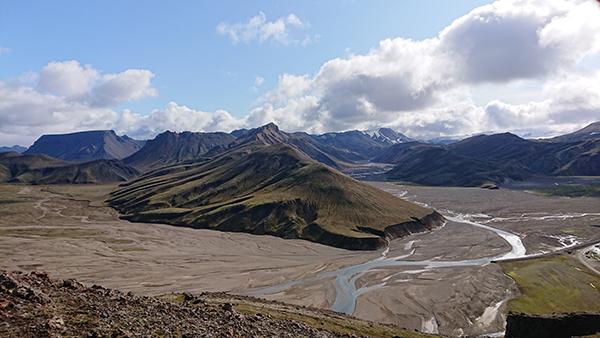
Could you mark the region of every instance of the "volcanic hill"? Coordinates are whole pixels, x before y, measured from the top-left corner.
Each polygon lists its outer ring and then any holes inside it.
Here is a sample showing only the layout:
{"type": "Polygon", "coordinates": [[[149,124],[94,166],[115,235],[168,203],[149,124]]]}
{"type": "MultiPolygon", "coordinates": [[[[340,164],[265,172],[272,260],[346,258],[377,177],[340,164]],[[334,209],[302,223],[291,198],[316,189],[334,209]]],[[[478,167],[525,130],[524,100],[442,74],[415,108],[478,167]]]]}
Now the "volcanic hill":
{"type": "Polygon", "coordinates": [[[123,214],[126,219],[143,222],[157,222],[190,227],[273,235],[285,238],[305,239],[342,248],[358,250],[372,250],[384,246],[389,239],[435,228],[443,222],[443,217],[433,210],[421,207],[353,179],[312,159],[294,146],[287,143],[288,137],[272,124],[251,131],[240,137],[225,151],[211,158],[155,170],[125,184],[111,195],[109,203],[123,214]]]}

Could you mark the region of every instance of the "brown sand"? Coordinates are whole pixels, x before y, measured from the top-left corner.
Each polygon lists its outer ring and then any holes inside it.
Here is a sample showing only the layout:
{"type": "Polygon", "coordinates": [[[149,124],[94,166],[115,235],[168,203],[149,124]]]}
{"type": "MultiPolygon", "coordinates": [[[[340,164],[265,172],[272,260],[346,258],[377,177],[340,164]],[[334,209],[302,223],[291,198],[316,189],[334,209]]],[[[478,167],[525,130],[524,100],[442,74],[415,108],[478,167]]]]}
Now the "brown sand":
{"type": "MultiPolygon", "coordinates": [[[[277,237],[189,229],[157,224],[130,223],[119,219],[115,211],[103,205],[103,199],[115,186],[42,186],[0,185],[0,269],[44,270],[59,278],[76,278],[82,281],[142,294],[160,294],[176,291],[227,291],[244,295],[249,288],[272,285],[313,276],[320,271],[331,271],[341,267],[368,261],[380,256],[382,252],[353,252],[299,240],[285,240],[277,237]]],[[[354,316],[452,335],[502,331],[505,300],[517,293],[513,282],[494,264],[481,267],[438,268],[421,271],[422,267],[389,267],[370,271],[357,280],[358,286],[375,285],[386,279],[386,287],[359,296],[354,316]]],[[[399,186],[391,183],[374,183],[378,188],[406,190],[409,199],[425,202],[441,210],[447,209],[467,213],[481,213],[509,219],[489,225],[515,232],[523,238],[529,254],[561,246],[558,240],[547,235],[575,235],[580,240],[591,238],[598,230],[590,225],[600,223],[598,216],[542,220],[519,218],[523,213],[582,213],[597,210],[597,200],[550,198],[519,191],[399,186]]],[[[449,222],[445,227],[430,233],[415,235],[391,242],[388,258],[414,252],[410,259],[456,260],[483,257],[493,257],[510,249],[507,243],[491,232],[460,223],[449,222]]],[[[329,308],[335,299],[335,289],[332,278],[293,287],[265,298],[298,304],[329,308]]]]}

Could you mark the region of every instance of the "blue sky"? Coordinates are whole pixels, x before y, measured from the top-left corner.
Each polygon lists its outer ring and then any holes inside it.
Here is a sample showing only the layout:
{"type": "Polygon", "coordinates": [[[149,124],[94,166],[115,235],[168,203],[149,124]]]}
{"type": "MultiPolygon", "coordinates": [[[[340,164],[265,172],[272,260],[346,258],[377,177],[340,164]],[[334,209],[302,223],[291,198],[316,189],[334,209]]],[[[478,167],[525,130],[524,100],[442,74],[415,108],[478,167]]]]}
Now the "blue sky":
{"type": "Polygon", "coordinates": [[[386,1],[380,0],[288,1],[0,1],[0,145],[30,144],[43,133],[62,133],[93,129],[109,129],[138,138],[151,138],[164,130],[225,131],[275,122],[284,130],[316,133],[389,127],[418,138],[510,131],[526,137],[543,137],[569,132],[600,119],[600,4],[594,0],[442,0],[386,1]]]}
{"type": "Polygon", "coordinates": [[[51,61],[75,60],[106,72],[119,72],[129,68],[150,69],[156,76],[152,81],[159,92],[159,96],[122,105],[144,113],[173,101],[207,110],[225,109],[235,115],[246,114],[262,90],[274,85],[279,75],[285,73],[314,74],[325,61],[349,53],[365,53],[384,38],[400,36],[415,39],[420,39],[434,36],[454,19],[487,1],[376,1],[358,1],[343,0],[333,1],[121,1],[2,1],[0,7],[0,45],[11,50],[0,58],[0,79],[12,78],[29,71],[36,71],[51,61]],[[277,43],[233,43],[215,30],[218,23],[244,21],[262,11],[271,20],[293,13],[311,25],[304,33],[319,37],[317,41],[306,46],[283,46],[277,43]],[[258,92],[252,88],[257,75],[266,79],[258,92]]]}

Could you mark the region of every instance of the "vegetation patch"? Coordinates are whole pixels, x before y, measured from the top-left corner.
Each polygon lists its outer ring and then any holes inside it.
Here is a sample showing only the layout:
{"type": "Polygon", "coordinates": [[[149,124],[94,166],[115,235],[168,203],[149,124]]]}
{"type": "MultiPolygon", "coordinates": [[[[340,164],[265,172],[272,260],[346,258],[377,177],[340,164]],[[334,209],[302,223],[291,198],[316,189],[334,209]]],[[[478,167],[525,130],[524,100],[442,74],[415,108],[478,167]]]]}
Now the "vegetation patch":
{"type": "Polygon", "coordinates": [[[539,193],[549,196],[579,197],[595,197],[600,198],[600,185],[562,185],[550,187],[537,189],[539,193]]]}
{"type": "Polygon", "coordinates": [[[286,238],[303,239],[352,250],[374,250],[386,245],[388,237],[394,238],[429,230],[441,224],[443,217],[433,211],[408,202],[368,185],[352,179],[328,167],[313,161],[289,146],[281,144],[270,145],[251,142],[232,149],[211,159],[190,163],[182,171],[181,166],[166,168],[151,172],[125,184],[111,194],[108,203],[119,211],[125,219],[138,222],[151,222],[235,232],[245,232],[258,235],[272,235],[286,238]]]}
{"type": "Polygon", "coordinates": [[[514,279],[520,289],[521,295],[509,301],[508,306],[510,311],[534,314],[546,314],[576,312],[600,312],[600,277],[585,267],[572,255],[565,254],[526,260],[500,263],[507,275],[514,279]]]}

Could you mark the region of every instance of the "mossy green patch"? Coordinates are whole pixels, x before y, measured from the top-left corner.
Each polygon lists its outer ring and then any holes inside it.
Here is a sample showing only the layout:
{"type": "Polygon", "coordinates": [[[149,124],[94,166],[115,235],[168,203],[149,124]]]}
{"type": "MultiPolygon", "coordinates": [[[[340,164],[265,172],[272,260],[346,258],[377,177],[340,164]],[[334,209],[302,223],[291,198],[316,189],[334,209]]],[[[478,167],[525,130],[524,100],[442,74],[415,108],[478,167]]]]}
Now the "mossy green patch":
{"type": "Polygon", "coordinates": [[[508,303],[509,310],[519,312],[534,314],[545,314],[575,312],[600,312],[600,277],[589,270],[578,261],[576,257],[566,254],[561,255],[519,261],[500,263],[507,275],[514,279],[520,289],[521,295],[508,303]]]}
{"type": "Polygon", "coordinates": [[[224,153],[211,159],[190,163],[183,169],[179,167],[162,169],[145,175],[122,186],[112,193],[108,202],[130,220],[141,222],[157,222],[190,227],[273,235],[285,238],[299,238],[349,249],[376,249],[386,244],[384,231],[393,227],[395,236],[427,230],[436,225],[439,220],[432,210],[421,207],[348,177],[332,169],[311,160],[290,146],[279,144],[275,145],[247,144],[224,153]]]}
{"type": "Polygon", "coordinates": [[[537,191],[545,195],[550,196],[580,197],[600,197],[600,185],[562,185],[558,186],[537,189],[537,191]]]}

